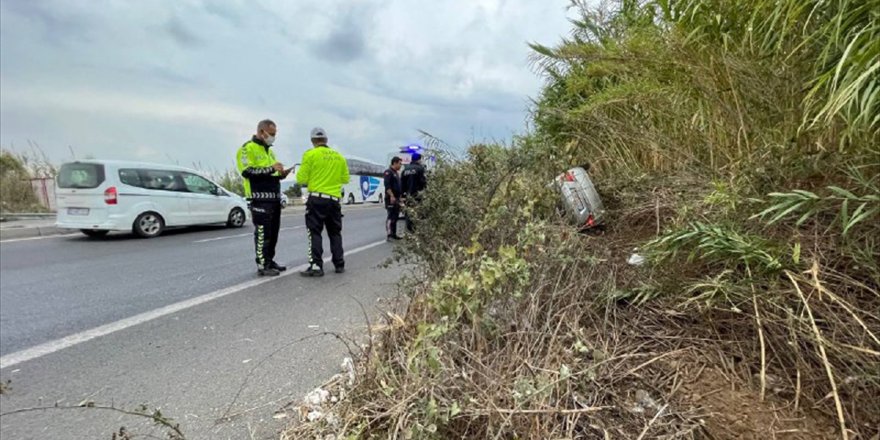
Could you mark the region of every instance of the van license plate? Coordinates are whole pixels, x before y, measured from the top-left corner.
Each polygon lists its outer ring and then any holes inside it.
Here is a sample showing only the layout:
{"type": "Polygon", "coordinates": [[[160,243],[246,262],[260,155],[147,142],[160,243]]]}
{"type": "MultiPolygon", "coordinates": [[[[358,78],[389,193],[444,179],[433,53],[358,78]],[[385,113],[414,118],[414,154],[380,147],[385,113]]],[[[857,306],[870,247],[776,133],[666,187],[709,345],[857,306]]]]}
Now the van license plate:
{"type": "Polygon", "coordinates": [[[89,209],[87,208],[68,208],[68,214],[70,215],[85,216],[89,215],[89,209]]]}

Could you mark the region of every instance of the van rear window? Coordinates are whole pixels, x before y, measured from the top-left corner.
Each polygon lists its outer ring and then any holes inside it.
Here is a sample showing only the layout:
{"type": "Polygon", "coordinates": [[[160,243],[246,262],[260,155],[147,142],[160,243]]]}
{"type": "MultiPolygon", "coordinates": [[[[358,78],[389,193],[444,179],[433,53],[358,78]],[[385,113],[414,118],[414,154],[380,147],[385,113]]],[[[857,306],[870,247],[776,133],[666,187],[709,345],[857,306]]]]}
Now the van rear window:
{"type": "Polygon", "coordinates": [[[98,187],[105,179],[105,173],[104,166],[100,164],[82,163],[68,163],[62,165],[58,174],[57,181],[58,187],[69,189],[77,188],[88,189],[98,187]]]}

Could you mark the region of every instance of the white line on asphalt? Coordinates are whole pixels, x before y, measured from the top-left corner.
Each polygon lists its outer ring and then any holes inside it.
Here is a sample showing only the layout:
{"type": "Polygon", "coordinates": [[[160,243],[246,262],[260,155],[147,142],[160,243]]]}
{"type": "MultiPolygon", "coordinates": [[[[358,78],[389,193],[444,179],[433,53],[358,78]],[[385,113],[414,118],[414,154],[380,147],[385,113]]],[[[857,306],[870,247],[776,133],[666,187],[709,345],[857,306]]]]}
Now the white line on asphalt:
{"type": "MultiPolygon", "coordinates": [[[[71,233],[69,234],[62,234],[42,236],[0,240],[0,243],[8,243],[56,238],[79,236],[81,233],[71,233]]],[[[352,206],[346,206],[344,210],[365,210],[374,209],[382,204],[378,204],[375,206],[358,205],[352,206]]],[[[303,212],[293,212],[289,214],[282,214],[282,217],[291,217],[295,215],[301,215],[303,212]]],[[[248,233],[235,236],[224,237],[217,239],[231,238],[241,236],[248,236],[253,234],[248,233]]],[[[215,239],[208,239],[207,241],[211,241],[215,239]]],[[[199,243],[204,241],[195,241],[199,243]]]]}
{"type": "Polygon", "coordinates": [[[7,243],[16,242],[37,240],[53,238],[57,238],[75,236],[80,235],[80,233],[72,233],[68,234],[61,234],[44,236],[21,238],[2,240],[0,240],[0,243],[7,243]]]}
{"type": "MultiPolygon", "coordinates": [[[[202,243],[235,238],[253,236],[252,232],[249,233],[239,234],[228,236],[218,237],[207,239],[197,240],[193,243],[202,243]]],[[[278,231],[302,229],[306,226],[297,226],[295,227],[288,227],[280,228],[278,231]]]]}
{"type": "MultiPolygon", "coordinates": [[[[133,316],[59,339],[45,343],[0,357],[0,370],[59,351],[88,341],[193,307],[257,286],[291,275],[307,268],[309,264],[305,264],[285,272],[280,276],[255,279],[229,287],[133,316]]],[[[387,242],[383,240],[345,252],[346,257],[383,245],[387,242]]],[[[324,262],[329,262],[331,258],[327,257],[324,262]]]]}

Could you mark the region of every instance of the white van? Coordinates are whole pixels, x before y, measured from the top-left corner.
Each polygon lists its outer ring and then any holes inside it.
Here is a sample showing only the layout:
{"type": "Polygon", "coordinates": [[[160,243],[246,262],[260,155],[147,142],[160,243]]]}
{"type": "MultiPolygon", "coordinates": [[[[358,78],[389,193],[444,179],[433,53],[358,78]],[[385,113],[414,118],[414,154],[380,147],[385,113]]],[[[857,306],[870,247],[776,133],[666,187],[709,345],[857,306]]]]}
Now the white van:
{"type": "Polygon", "coordinates": [[[131,231],[142,237],[149,238],[159,236],[166,227],[173,227],[205,224],[224,223],[230,227],[242,227],[248,219],[247,203],[245,199],[229,191],[193,170],[174,166],[133,162],[91,160],[66,163],[62,165],[56,178],[57,228],[79,229],[89,237],[103,236],[110,231],[131,231]]]}

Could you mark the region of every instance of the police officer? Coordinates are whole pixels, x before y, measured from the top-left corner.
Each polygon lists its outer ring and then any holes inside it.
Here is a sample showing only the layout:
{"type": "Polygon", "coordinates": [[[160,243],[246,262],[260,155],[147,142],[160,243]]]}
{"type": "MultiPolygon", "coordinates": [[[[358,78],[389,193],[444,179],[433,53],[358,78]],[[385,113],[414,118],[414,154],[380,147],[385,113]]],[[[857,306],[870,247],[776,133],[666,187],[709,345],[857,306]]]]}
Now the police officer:
{"type": "Polygon", "coordinates": [[[326,226],[331,248],[332,258],[336,273],[343,273],[345,269],[344,255],[342,239],[342,215],[340,201],[343,185],[349,183],[350,177],[346,159],[339,153],[327,146],[328,136],[323,128],[314,128],[311,132],[311,140],[313,148],[305,152],[296,175],[296,180],[300,185],[308,187],[309,195],[306,205],[305,221],[309,236],[309,268],[301,273],[303,276],[312,277],[324,276],[322,231],[326,226]]]}
{"type": "Polygon", "coordinates": [[[255,228],[254,234],[256,261],[259,276],[277,276],[287,268],[273,261],[280,227],[281,199],[280,181],[289,174],[290,170],[285,170],[282,164],[277,161],[271,147],[274,143],[277,132],[276,123],[267,119],[258,123],[257,132],[250,141],[243,144],[237,153],[237,168],[243,178],[245,196],[249,203],[255,228]]]}
{"type": "Polygon", "coordinates": [[[384,173],[385,203],[388,214],[386,222],[386,231],[388,241],[402,239],[397,234],[397,224],[401,210],[400,203],[402,196],[402,190],[401,179],[399,174],[402,164],[402,159],[396,156],[392,158],[390,166],[384,173]]]}
{"type": "Polygon", "coordinates": [[[406,217],[406,221],[407,231],[411,233],[414,232],[413,216],[411,208],[416,207],[421,200],[421,192],[425,189],[427,182],[425,172],[425,168],[421,163],[422,154],[416,153],[412,153],[411,158],[411,163],[404,168],[402,175],[402,185],[405,198],[405,204],[408,210],[406,217]]]}

